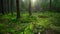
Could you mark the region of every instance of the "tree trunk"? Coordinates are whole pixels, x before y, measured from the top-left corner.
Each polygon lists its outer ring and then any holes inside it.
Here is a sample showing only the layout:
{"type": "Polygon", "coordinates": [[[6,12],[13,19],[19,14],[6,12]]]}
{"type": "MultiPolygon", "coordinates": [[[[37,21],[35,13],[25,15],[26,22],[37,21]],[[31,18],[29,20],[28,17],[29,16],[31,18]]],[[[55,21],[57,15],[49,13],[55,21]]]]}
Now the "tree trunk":
{"type": "Polygon", "coordinates": [[[1,11],[4,16],[4,11],[3,8],[4,10],[3,4],[3,0],[1,0],[1,11]]]}
{"type": "Polygon", "coordinates": [[[29,16],[31,16],[32,15],[31,10],[31,0],[29,0],[29,16]]]}
{"type": "Polygon", "coordinates": [[[20,19],[20,15],[19,4],[19,0],[16,0],[16,4],[17,12],[17,19],[20,19]]]}
{"type": "Polygon", "coordinates": [[[51,0],[50,1],[50,12],[51,10],[51,0]]]}
{"type": "Polygon", "coordinates": [[[13,16],[13,0],[10,0],[11,4],[10,2],[11,9],[11,13],[13,16]]]}
{"type": "Polygon", "coordinates": [[[7,3],[8,7],[7,8],[8,10],[7,10],[9,14],[9,4],[9,0],[7,0],[8,2],[7,3]]]}

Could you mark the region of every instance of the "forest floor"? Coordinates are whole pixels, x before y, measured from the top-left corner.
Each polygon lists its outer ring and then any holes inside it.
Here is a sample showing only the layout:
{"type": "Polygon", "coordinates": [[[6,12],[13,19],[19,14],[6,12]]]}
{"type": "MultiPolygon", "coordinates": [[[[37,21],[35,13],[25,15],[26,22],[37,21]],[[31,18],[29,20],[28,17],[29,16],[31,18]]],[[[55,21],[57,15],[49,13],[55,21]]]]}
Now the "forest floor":
{"type": "Polygon", "coordinates": [[[0,15],[0,34],[4,34],[8,33],[13,34],[24,34],[22,33],[26,34],[30,34],[34,33],[38,31],[43,31],[47,28],[52,28],[53,30],[60,31],[60,13],[54,12],[35,12],[37,13],[32,13],[32,16],[28,16],[28,13],[21,13],[21,16],[20,21],[17,21],[16,18],[16,14],[15,14],[12,16],[11,14],[5,15],[0,15]]]}

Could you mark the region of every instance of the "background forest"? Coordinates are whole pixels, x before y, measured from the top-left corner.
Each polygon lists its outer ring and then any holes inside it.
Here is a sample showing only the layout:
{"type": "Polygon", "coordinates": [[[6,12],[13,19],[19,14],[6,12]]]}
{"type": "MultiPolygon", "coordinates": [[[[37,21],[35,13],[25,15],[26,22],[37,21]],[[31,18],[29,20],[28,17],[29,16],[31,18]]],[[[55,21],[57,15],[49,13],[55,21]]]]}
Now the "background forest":
{"type": "Polygon", "coordinates": [[[60,0],[0,0],[0,34],[60,34],[60,0]]]}

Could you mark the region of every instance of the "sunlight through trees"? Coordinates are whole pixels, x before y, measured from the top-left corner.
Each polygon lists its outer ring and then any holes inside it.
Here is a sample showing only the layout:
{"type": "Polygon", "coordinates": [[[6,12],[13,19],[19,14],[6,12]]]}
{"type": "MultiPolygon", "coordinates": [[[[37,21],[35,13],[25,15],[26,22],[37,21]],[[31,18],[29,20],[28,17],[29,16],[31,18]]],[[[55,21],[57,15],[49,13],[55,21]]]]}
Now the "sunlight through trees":
{"type": "Polygon", "coordinates": [[[60,34],[60,0],[0,0],[0,34],[60,34]]]}

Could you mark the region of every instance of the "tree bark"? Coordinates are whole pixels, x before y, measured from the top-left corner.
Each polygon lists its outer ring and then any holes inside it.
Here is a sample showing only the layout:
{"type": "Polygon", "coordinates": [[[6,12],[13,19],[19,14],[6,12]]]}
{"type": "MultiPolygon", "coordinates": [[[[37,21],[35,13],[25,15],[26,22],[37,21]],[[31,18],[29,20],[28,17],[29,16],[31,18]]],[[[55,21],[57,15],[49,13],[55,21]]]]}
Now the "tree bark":
{"type": "Polygon", "coordinates": [[[4,11],[3,8],[4,10],[3,4],[3,0],[1,0],[1,11],[4,16],[4,11]]]}
{"type": "Polygon", "coordinates": [[[17,19],[20,19],[20,15],[19,4],[19,0],[16,0],[16,4],[17,12],[17,19]]]}
{"type": "Polygon", "coordinates": [[[51,0],[50,1],[50,12],[51,10],[51,0]]]}
{"type": "Polygon", "coordinates": [[[13,0],[9,1],[12,3],[10,3],[11,9],[11,13],[13,16],[13,0]]]}
{"type": "Polygon", "coordinates": [[[31,0],[29,0],[29,16],[31,16],[32,15],[31,10],[31,0]]]}
{"type": "Polygon", "coordinates": [[[9,0],[7,0],[8,2],[7,1],[8,8],[7,6],[8,10],[7,10],[9,14],[9,0]]]}

